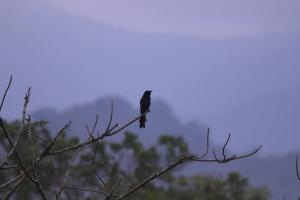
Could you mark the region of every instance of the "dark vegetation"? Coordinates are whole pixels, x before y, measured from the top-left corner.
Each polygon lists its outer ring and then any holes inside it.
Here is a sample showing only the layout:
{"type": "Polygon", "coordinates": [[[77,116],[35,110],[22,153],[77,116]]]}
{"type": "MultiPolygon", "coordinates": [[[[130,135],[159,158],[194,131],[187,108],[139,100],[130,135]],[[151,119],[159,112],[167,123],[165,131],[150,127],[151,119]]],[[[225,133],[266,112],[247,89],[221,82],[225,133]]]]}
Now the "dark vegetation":
{"type": "MultiPolygon", "coordinates": [[[[21,121],[9,123],[0,117],[0,137],[1,149],[0,172],[0,199],[107,199],[163,199],[202,199],[211,200],[215,199],[234,200],[267,199],[269,193],[263,188],[255,188],[250,186],[247,180],[235,172],[231,173],[224,179],[198,175],[190,176],[184,176],[177,172],[189,162],[215,163],[224,164],[228,162],[247,157],[256,153],[261,147],[245,155],[226,155],[226,148],[230,139],[230,134],[221,151],[222,158],[213,150],[212,158],[208,156],[210,142],[208,129],[206,141],[206,150],[201,155],[190,153],[187,143],[180,137],[162,135],[154,146],[145,147],[139,140],[137,136],[132,133],[123,130],[139,120],[139,116],[122,126],[112,123],[114,108],[112,102],[109,122],[103,132],[96,130],[98,122],[98,114],[92,127],[86,126],[87,137],[85,141],[70,137],[69,130],[71,122],[62,127],[55,135],[48,131],[46,121],[32,121],[26,110],[30,99],[30,87],[24,97],[24,104],[21,121]],[[117,134],[124,134],[123,140],[119,142],[110,142],[105,139],[117,134]]],[[[6,95],[10,87],[11,79],[1,101],[0,112],[3,107],[6,95]]]]}

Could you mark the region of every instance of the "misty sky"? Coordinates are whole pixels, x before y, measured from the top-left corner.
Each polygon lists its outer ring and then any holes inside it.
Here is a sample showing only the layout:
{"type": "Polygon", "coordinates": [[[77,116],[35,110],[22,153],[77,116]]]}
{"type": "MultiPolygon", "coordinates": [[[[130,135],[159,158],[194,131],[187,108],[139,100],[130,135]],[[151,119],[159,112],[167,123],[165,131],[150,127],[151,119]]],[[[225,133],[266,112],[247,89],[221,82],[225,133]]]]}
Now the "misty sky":
{"type": "Polygon", "coordinates": [[[186,35],[200,37],[218,39],[222,39],[240,37],[250,37],[275,33],[282,33],[298,31],[300,27],[299,22],[299,14],[298,10],[300,2],[296,0],[263,0],[246,0],[242,1],[236,0],[229,0],[225,1],[213,0],[208,1],[198,0],[183,1],[177,0],[158,0],[148,1],[144,0],[114,1],[102,1],[96,0],[84,1],[62,0],[48,1],[67,11],[84,17],[88,17],[99,22],[134,31],[138,31],[146,33],[162,33],[186,35]]]}
{"type": "Polygon", "coordinates": [[[266,152],[280,152],[277,142],[282,142],[286,151],[298,149],[294,137],[300,138],[300,130],[297,123],[300,119],[300,112],[298,108],[300,83],[300,35],[300,1],[296,0],[234,0],[222,1],[212,0],[206,1],[196,0],[186,1],[164,0],[147,1],[143,0],[113,1],[88,0],[83,1],[65,0],[30,0],[25,2],[20,0],[0,0],[0,90],[4,90],[10,74],[14,74],[14,82],[7,100],[4,115],[10,118],[15,118],[21,115],[22,99],[28,85],[32,87],[33,92],[30,107],[31,111],[46,107],[51,107],[62,110],[77,104],[82,104],[95,101],[98,97],[110,95],[125,97],[136,109],[142,92],[146,89],[153,89],[153,98],[162,99],[169,103],[177,116],[184,122],[192,120],[215,128],[214,136],[220,143],[229,130],[236,135],[236,148],[244,150],[257,144],[255,137],[262,136],[262,143],[266,143],[266,152]],[[272,144],[268,142],[268,137],[273,137],[272,144]],[[246,139],[248,143],[241,143],[242,139],[246,139]],[[258,134],[250,135],[254,130],[258,134]]]}

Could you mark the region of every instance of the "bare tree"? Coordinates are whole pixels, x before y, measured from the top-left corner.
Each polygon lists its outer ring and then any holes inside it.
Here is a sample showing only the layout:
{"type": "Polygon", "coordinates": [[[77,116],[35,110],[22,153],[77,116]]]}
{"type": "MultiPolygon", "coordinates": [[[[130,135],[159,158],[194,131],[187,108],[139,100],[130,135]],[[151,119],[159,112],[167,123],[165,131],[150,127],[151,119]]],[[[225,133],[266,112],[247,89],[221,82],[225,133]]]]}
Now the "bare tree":
{"type": "MultiPolygon", "coordinates": [[[[206,151],[202,154],[191,154],[183,155],[175,161],[164,168],[153,172],[153,174],[132,186],[127,191],[119,191],[120,184],[125,181],[122,177],[117,179],[112,187],[107,187],[103,178],[95,170],[95,175],[105,190],[94,190],[96,189],[68,185],[67,180],[69,176],[70,169],[74,164],[79,153],[89,146],[97,144],[107,138],[118,134],[122,134],[123,130],[139,120],[143,116],[136,116],[130,121],[121,125],[112,123],[113,119],[114,107],[113,102],[111,102],[111,108],[108,123],[105,130],[101,133],[95,129],[99,121],[98,115],[96,115],[95,121],[92,127],[86,126],[88,137],[86,141],[82,141],[77,144],[63,146],[58,148],[54,148],[58,142],[59,139],[71,125],[71,121],[64,126],[51,138],[44,138],[29,131],[32,124],[39,124],[42,129],[46,121],[31,122],[31,116],[27,114],[27,107],[30,100],[31,88],[28,88],[24,98],[24,104],[19,129],[16,136],[12,138],[9,130],[6,125],[5,121],[0,117],[0,126],[7,142],[1,144],[6,153],[3,159],[0,163],[0,171],[8,171],[12,169],[18,169],[16,174],[9,180],[0,184],[0,192],[3,193],[3,199],[9,199],[13,195],[17,188],[27,180],[33,183],[42,199],[61,199],[63,192],[66,199],[68,199],[68,194],[66,190],[77,190],[99,194],[107,200],[114,199],[121,200],[126,199],[147,184],[180,165],[190,162],[209,162],[221,164],[251,156],[258,152],[262,146],[247,154],[241,155],[226,155],[226,149],[230,139],[230,133],[223,146],[222,151],[222,158],[218,158],[213,149],[213,159],[208,157],[210,143],[209,138],[209,129],[207,130],[206,141],[206,151]],[[39,173],[39,166],[48,157],[61,155],[71,152],[73,154],[64,173],[63,179],[60,183],[54,195],[45,190],[40,180],[39,173]],[[30,166],[25,162],[18,148],[23,141],[20,139],[25,129],[28,129],[28,137],[35,138],[38,142],[46,144],[43,149],[33,150],[30,161],[30,166]]],[[[3,95],[0,106],[0,114],[12,82],[12,75],[3,95]]],[[[95,163],[97,151],[95,147],[92,158],[90,167],[93,168],[95,163]]],[[[298,178],[300,181],[297,162],[296,165],[298,178]]]]}

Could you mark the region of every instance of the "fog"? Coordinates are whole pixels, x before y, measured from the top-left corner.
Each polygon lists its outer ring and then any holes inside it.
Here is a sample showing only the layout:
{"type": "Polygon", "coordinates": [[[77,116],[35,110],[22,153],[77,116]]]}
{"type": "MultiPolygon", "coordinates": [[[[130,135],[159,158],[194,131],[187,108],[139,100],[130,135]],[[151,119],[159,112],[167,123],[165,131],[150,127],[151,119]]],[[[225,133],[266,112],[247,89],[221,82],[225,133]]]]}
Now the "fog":
{"type": "Polygon", "coordinates": [[[212,128],[214,141],[221,143],[229,132],[233,134],[232,146],[233,150],[243,151],[261,143],[263,147],[262,154],[282,154],[299,149],[300,130],[298,123],[300,114],[299,103],[300,98],[299,85],[300,59],[298,53],[300,49],[299,26],[300,13],[296,11],[299,1],[247,1],[243,3],[236,1],[223,2],[209,1],[192,1],[188,4],[183,4],[178,1],[151,2],[141,1],[117,5],[101,1],[74,2],[68,1],[13,1],[5,0],[0,2],[0,89],[3,91],[11,74],[15,78],[2,115],[11,119],[18,118],[21,114],[24,94],[28,86],[32,86],[32,97],[29,108],[31,112],[47,107],[54,108],[61,111],[76,105],[92,102],[101,97],[115,95],[126,99],[133,107],[138,108],[141,95],[145,89],[153,89],[153,99],[161,99],[169,104],[178,118],[183,122],[195,121],[200,124],[204,124],[212,128]]]}

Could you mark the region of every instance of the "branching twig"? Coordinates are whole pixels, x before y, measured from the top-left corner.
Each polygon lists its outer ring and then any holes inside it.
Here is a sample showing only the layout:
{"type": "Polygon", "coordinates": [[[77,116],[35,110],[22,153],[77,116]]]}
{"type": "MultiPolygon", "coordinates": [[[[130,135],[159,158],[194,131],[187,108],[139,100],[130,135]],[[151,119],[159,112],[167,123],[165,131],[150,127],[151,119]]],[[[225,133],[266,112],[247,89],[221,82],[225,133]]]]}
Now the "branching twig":
{"type": "MultiPolygon", "coordinates": [[[[27,107],[30,99],[31,89],[30,86],[26,94],[25,94],[22,114],[22,118],[19,129],[15,138],[11,137],[2,118],[0,116],[0,128],[2,129],[8,144],[6,159],[0,164],[0,170],[16,169],[16,173],[19,169],[18,175],[6,182],[0,185],[0,190],[6,192],[4,199],[10,198],[15,191],[24,181],[26,177],[34,184],[43,200],[47,200],[46,192],[44,191],[38,176],[38,166],[45,157],[50,156],[60,155],[70,151],[77,150],[72,157],[69,162],[62,182],[55,196],[58,200],[63,192],[67,195],[66,189],[80,190],[87,192],[92,192],[104,195],[106,200],[114,198],[118,200],[122,200],[127,198],[153,180],[172,170],[178,166],[188,162],[205,162],[226,163],[235,160],[251,156],[258,152],[262,146],[247,154],[238,156],[234,155],[228,157],[226,154],[226,148],[229,142],[231,136],[229,135],[222,149],[223,158],[219,159],[213,149],[214,158],[206,158],[209,152],[209,140],[210,132],[207,128],[206,143],[206,147],[204,153],[198,156],[194,154],[186,155],[182,155],[180,158],[164,168],[159,170],[143,180],[135,186],[122,194],[123,195],[117,195],[114,193],[120,193],[117,188],[121,185],[122,178],[118,179],[111,189],[109,191],[103,179],[99,175],[95,166],[96,153],[99,145],[99,141],[103,140],[104,138],[113,136],[119,133],[140,119],[147,111],[141,115],[133,119],[127,123],[119,127],[119,124],[112,125],[114,108],[113,101],[111,101],[111,106],[109,120],[106,128],[101,135],[98,130],[96,136],[94,136],[98,122],[98,113],[93,126],[91,130],[86,124],[86,128],[89,135],[88,140],[77,144],[57,149],[55,149],[55,146],[59,137],[70,127],[71,122],[70,122],[60,129],[53,139],[47,140],[37,136],[33,132],[32,136],[38,139],[37,141],[47,141],[48,143],[41,153],[33,153],[31,158],[32,166],[27,169],[18,150],[21,135],[24,131],[25,122],[28,121],[28,125],[29,131],[31,131],[31,127],[34,123],[31,122],[31,117],[26,118],[27,114],[27,107]],[[93,167],[97,178],[103,185],[105,191],[96,190],[89,188],[74,186],[68,186],[67,181],[73,161],[79,152],[87,146],[95,143],[94,153],[91,162],[91,167],[93,167]],[[12,154],[16,155],[17,162],[12,162],[8,161],[12,154]]],[[[0,112],[1,112],[5,99],[11,85],[12,80],[12,76],[11,76],[8,84],[1,101],[0,106],[0,112]]],[[[300,177],[298,167],[298,154],[296,160],[296,166],[297,176],[300,181],[300,177]]],[[[43,131],[48,132],[42,125],[42,123],[39,123],[43,131]]],[[[5,142],[3,146],[7,143],[5,142]]]]}
{"type": "Polygon", "coordinates": [[[40,194],[43,200],[47,200],[47,198],[43,188],[40,182],[37,174],[36,169],[37,168],[33,167],[33,176],[34,180],[33,181],[35,184],[38,190],[38,191],[40,194]]]}
{"type": "Polygon", "coordinates": [[[262,145],[261,145],[253,151],[247,154],[239,156],[235,155],[233,155],[229,157],[226,156],[225,151],[226,153],[226,148],[229,142],[230,138],[230,134],[229,134],[225,143],[222,149],[223,159],[219,159],[216,155],[215,151],[213,150],[214,159],[204,159],[198,158],[197,161],[206,162],[213,162],[222,163],[226,163],[230,161],[245,158],[251,156],[255,154],[261,149],[262,145]]]}
{"type": "Polygon", "coordinates": [[[25,180],[26,176],[25,174],[21,176],[20,179],[18,179],[17,183],[7,192],[3,198],[3,200],[8,200],[11,196],[21,183],[25,180]]]}
{"type": "Polygon", "coordinates": [[[57,140],[59,136],[65,132],[65,130],[69,128],[71,124],[71,121],[63,127],[56,135],[53,139],[44,150],[40,155],[38,159],[39,160],[46,156],[48,154],[50,154],[50,151],[53,146],[57,140]]]}
{"type": "Polygon", "coordinates": [[[0,189],[7,187],[12,184],[19,180],[20,179],[24,176],[24,173],[21,173],[12,179],[0,185],[0,189]]]}
{"type": "Polygon", "coordinates": [[[96,127],[98,123],[98,115],[97,113],[96,118],[91,132],[87,124],[85,126],[89,136],[89,138],[93,139],[94,138],[94,134],[96,127]]]}
{"type": "Polygon", "coordinates": [[[113,101],[111,101],[111,108],[109,122],[106,129],[105,133],[108,133],[111,125],[113,116],[113,112],[114,108],[113,101]]]}
{"type": "Polygon", "coordinates": [[[209,130],[208,128],[207,135],[207,145],[206,150],[203,155],[199,156],[195,155],[185,155],[183,156],[175,162],[168,166],[162,170],[160,170],[149,177],[145,179],[136,186],[120,197],[119,196],[118,200],[122,200],[127,198],[137,191],[137,190],[141,188],[151,181],[160,176],[166,173],[176,167],[186,162],[190,161],[205,162],[209,162],[226,163],[230,161],[239,159],[251,156],[258,152],[260,150],[261,146],[260,146],[255,150],[254,151],[244,155],[238,156],[235,155],[228,158],[226,157],[225,152],[224,154],[227,145],[230,139],[230,135],[227,139],[223,147],[222,151],[224,156],[222,160],[219,160],[215,155],[215,159],[204,159],[204,157],[208,154],[209,136],[209,130]]]}
{"type": "Polygon", "coordinates": [[[72,165],[72,163],[76,158],[78,154],[81,151],[79,151],[80,149],[74,153],[70,160],[68,164],[67,169],[65,173],[64,179],[60,187],[58,193],[57,191],[56,198],[57,200],[61,197],[60,196],[64,189],[67,182],[67,179],[69,175],[69,171],[72,165]]]}
{"type": "MultiPolygon", "coordinates": [[[[1,163],[0,170],[1,171],[8,170],[17,168],[17,165],[12,165],[2,166],[2,165],[1,163]]],[[[5,164],[6,164],[6,163],[5,162],[5,164]]]]}
{"type": "Polygon", "coordinates": [[[124,129],[140,119],[140,115],[139,117],[137,117],[126,124],[124,125],[120,128],[111,133],[107,134],[105,132],[100,136],[91,140],[78,144],[71,146],[67,147],[57,150],[50,151],[48,154],[51,155],[55,155],[70,151],[75,150],[82,147],[93,143],[99,140],[103,140],[106,137],[114,135],[120,132],[124,129]]]}
{"type": "Polygon", "coordinates": [[[112,198],[113,197],[114,197],[113,193],[114,193],[121,183],[123,179],[124,178],[119,178],[112,188],[110,192],[106,197],[105,200],[108,200],[112,198]]]}
{"type": "MultiPolygon", "coordinates": [[[[19,130],[17,134],[17,136],[10,152],[8,153],[7,158],[8,158],[13,154],[16,149],[18,143],[20,139],[20,137],[23,131],[23,129],[25,122],[25,118],[26,114],[27,106],[29,102],[31,88],[29,86],[27,93],[25,95],[24,100],[24,104],[22,114],[22,119],[21,124],[19,130]]],[[[6,138],[9,139],[9,137],[6,138]]],[[[2,125],[1,126],[2,128],[2,125]]]]}
{"type": "Polygon", "coordinates": [[[138,190],[147,184],[151,181],[160,176],[161,176],[174,168],[179,165],[185,162],[194,160],[195,158],[195,156],[193,155],[187,155],[182,157],[175,162],[168,166],[162,170],[160,170],[153,174],[149,177],[145,179],[134,187],[134,188],[131,189],[126,193],[120,197],[119,196],[118,200],[122,200],[127,198],[137,191],[138,190]]]}

